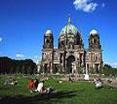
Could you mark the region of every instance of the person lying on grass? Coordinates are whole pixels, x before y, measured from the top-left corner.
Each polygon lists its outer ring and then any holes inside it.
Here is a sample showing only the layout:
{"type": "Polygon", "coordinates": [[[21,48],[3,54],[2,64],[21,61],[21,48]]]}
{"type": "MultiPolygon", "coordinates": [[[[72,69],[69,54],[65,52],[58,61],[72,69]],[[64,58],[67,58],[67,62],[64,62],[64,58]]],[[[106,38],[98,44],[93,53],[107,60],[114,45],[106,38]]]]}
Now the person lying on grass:
{"type": "Polygon", "coordinates": [[[14,86],[17,85],[18,81],[17,80],[13,78],[8,78],[10,79],[6,79],[4,83],[5,86],[8,85],[14,86]]]}

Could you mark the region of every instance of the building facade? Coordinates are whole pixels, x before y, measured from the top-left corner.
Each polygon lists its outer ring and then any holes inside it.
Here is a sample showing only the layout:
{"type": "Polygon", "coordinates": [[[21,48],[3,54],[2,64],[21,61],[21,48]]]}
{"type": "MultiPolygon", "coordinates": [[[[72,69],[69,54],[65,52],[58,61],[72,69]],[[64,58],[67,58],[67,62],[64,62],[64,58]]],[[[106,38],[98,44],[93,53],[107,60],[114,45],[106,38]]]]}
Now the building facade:
{"type": "Polygon", "coordinates": [[[85,73],[85,69],[87,68],[88,72],[91,73],[98,73],[101,69],[103,61],[102,58],[102,51],[100,41],[99,33],[95,30],[93,28],[89,34],[88,42],[89,44],[87,49],[84,48],[83,40],[82,39],[81,34],[78,30],[71,22],[69,16],[67,24],[64,26],[60,32],[58,40],[58,47],[56,48],[54,48],[54,39],[52,30],[47,30],[44,34],[44,40],[42,52],[42,65],[43,69],[42,71],[46,73],[58,73],[56,72],[63,73],[72,73],[73,71],[73,67],[72,69],[73,62],[75,65],[77,70],[83,72],[81,73],[85,73]]]}

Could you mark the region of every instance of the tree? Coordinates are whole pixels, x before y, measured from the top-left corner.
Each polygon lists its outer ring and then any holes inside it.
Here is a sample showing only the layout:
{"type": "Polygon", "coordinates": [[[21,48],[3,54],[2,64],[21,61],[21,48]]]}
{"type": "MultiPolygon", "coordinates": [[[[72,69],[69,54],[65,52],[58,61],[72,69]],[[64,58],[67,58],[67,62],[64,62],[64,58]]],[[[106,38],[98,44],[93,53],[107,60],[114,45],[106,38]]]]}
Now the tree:
{"type": "Polygon", "coordinates": [[[21,60],[17,60],[11,59],[7,57],[0,57],[0,74],[6,74],[4,73],[10,74],[8,73],[12,74],[19,73],[28,74],[32,74],[37,73],[37,67],[35,63],[30,59],[21,60]]]}
{"type": "Polygon", "coordinates": [[[117,68],[112,68],[112,66],[107,64],[106,63],[103,67],[103,72],[101,72],[107,76],[117,76],[117,68]]]}

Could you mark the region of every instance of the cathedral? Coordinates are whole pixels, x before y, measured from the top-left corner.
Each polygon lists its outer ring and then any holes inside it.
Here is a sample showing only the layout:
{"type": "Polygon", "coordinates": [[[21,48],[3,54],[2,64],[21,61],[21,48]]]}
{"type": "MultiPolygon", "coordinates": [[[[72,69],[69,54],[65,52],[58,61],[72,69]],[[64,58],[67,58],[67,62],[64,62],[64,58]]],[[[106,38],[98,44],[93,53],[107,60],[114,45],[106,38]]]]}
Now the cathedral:
{"type": "Polygon", "coordinates": [[[73,71],[73,63],[76,67],[77,71],[81,73],[85,73],[87,71],[85,71],[87,68],[89,74],[90,73],[99,73],[101,70],[103,62],[102,55],[102,51],[100,41],[99,33],[94,29],[89,33],[88,42],[88,47],[86,50],[84,47],[82,36],[80,32],[78,31],[77,27],[72,24],[69,16],[67,24],[62,28],[59,34],[58,41],[58,46],[56,49],[54,46],[54,39],[52,30],[47,30],[44,34],[44,39],[42,53],[42,61],[41,59],[43,69],[42,72],[47,73],[72,73],[73,71]]]}

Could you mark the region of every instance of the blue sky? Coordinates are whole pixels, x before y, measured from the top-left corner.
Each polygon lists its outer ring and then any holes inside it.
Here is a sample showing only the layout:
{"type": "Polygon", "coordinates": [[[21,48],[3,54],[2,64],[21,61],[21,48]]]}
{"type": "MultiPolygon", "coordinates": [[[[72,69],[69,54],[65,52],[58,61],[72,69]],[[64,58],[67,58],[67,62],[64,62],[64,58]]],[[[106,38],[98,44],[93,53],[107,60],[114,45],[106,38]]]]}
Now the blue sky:
{"type": "Polygon", "coordinates": [[[70,13],[71,17],[71,21],[78,29],[82,34],[83,41],[86,49],[88,46],[88,42],[89,32],[93,29],[97,29],[100,35],[101,42],[103,51],[103,56],[104,62],[110,64],[114,66],[117,66],[117,16],[117,8],[116,3],[117,5],[117,0],[0,0],[0,56],[7,56],[11,58],[30,58],[34,60],[40,59],[41,55],[41,48],[42,50],[44,32],[48,29],[52,29],[52,30],[54,34],[54,41],[55,47],[57,47],[59,32],[61,31],[62,27],[64,27],[67,22],[68,16],[70,13]]]}

